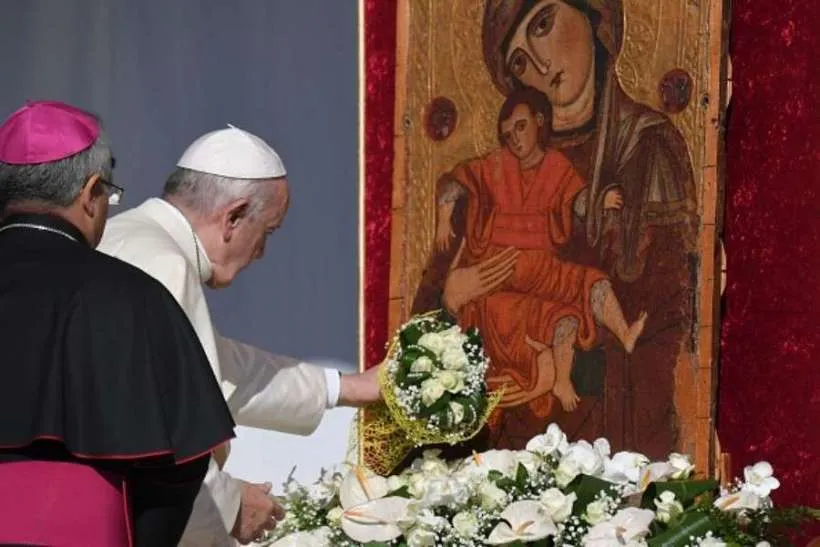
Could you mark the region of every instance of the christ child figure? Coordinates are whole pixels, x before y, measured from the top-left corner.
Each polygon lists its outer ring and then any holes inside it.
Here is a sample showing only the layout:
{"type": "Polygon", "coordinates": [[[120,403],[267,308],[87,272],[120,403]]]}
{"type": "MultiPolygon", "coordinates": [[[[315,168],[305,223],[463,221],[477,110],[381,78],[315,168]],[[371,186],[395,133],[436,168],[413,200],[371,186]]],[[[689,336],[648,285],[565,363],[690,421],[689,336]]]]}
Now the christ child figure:
{"type": "MultiPolygon", "coordinates": [[[[501,108],[498,120],[498,135],[501,147],[482,157],[463,162],[439,181],[436,246],[443,251],[453,242],[453,212],[455,201],[466,193],[465,235],[452,268],[459,269],[489,263],[513,265],[505,270],[495,267],[491,290],[469,302],[445,291],[444,300],[459,303],[450,307],[464,325],[476,325],[481,331],[494,366],[490,380],[508,386],[502,406],[531,403],[551,391],[567,412],[575,409],[580,400],[571,379],[575,348],[590,349],[596,340],[598,324],[608,328],[630,354],[645,325],[647,314],[642,312],[633,324],[628,323],[607,276],[598,269],[562,260],[561,251],[570,240],[574,215],[582,214],[585,184],[569,160],[559,151],[549,147],[551,106],[541,92],[525,88],[512,93],[501,108]]],[[[615,186],[604,194],[604,208],[618,211],[624,203],[620,190],[615,186]]],[[[458,293],[460,287],[450,284],[451,291],[458,293]]]]}

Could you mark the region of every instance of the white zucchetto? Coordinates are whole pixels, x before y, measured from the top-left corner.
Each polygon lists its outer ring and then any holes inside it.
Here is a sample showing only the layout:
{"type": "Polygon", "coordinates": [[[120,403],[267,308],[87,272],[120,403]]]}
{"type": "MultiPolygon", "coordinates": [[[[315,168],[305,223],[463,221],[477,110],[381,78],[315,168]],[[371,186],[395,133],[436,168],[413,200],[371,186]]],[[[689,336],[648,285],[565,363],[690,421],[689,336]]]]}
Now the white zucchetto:
{"type": "Polygon", "coordinates": [[[229,124],[227,128],[206,133],[193,142],[185,151],[177,163],[179,167],[229,178],[246,179],[267,179],[284,177],[287,173],[281,158],[264,140],[248,132],[229,124]]]}

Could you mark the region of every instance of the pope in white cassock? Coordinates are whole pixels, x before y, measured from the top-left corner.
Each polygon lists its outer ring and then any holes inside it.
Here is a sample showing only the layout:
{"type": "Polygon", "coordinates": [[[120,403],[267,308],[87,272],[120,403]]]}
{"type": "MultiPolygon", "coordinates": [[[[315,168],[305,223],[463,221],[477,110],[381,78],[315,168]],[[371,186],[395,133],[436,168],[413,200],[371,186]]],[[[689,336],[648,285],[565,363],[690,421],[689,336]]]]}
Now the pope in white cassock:
{"type": "MultiPolygon", "coordinates": [[[[99,250],[137,266],[164,284],[186,312],[204,348],[237,425],[308,435],[316,429],[326,409],[339,405],[360,406],[381,399],[373,368],[365,374],[349,375],[272,354],[220,335],[213,328],[202,284],[215,288],[226,288],[243,268],[263,255],[266,238],[280,226],[288,209],[289,193],[285,167],[276,152],[260,138],[231,126],[201,136],[185,151],[166,183],[162,199],[154,198],[109,220],[99,250]]],[[[255,485],[232,477],[221,469],[224,459],[215,454],[180,545],[203,546],[226,545],[251,542],[281,519],[281,509],[268,496],[270,485],[255,485]]]]}

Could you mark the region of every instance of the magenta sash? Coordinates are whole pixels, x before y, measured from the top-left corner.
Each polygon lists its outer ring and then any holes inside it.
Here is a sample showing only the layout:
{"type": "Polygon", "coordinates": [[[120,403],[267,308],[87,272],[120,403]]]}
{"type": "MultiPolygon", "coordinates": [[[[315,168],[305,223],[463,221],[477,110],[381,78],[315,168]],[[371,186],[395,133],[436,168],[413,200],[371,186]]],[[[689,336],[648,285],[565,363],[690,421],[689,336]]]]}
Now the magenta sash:
{"type": "Polygon", "coordinates": [[[81,464],[43,461],[0,463],[0,543],[61,547],[127,547],[131,546],[128,503],[123,480],[119,477],[81,464]]]}

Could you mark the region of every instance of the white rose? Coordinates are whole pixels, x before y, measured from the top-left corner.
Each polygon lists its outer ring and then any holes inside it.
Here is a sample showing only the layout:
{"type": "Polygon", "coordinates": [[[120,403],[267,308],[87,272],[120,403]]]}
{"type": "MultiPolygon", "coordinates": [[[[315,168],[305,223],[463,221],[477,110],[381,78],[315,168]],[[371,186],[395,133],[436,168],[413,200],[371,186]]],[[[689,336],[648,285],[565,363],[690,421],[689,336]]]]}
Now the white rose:
{"type": "Polygon", "coordinates": [[[464,376],[461,372],[446,370],[442,370],[437,372],[436,372],[434,377],[442,386],[445,390],[454,393],[460,393],[464,388],[464,376]]]}
{"type": "Polygon", "coordinates": [[[670,478],[677,480],[687,479],[695,469],[695,467],[692,463],[690,457],[687,455],[676,453],[670,453],[668,462],[674,470],[670,478]]]}
{"type": "Polygon", "coordinates": [[[412,363],[410,367],[410,371],[414,373],[425,373],[433,371],[433,361],[429,357],[425,356],[421,356],[412,363]]]}
{"type": "Polygon", "coordinates": [[[468,358],[461,347],[448,347],[443,353],[441,359],[443,365],[445,369],[454,370],[463,370],[469,363],[468,358]]]}
{"type": "Polygon", "coordinates": [[[428,481],[425,491],[423,502],[425,506],[456,506],[466,504],[470,497],[470,491],[465,485],[458,481],[446,476],[441,476],[428,481]]]}
{"type": "Polygon", "coordinates": [[[465,415],[464,407],[460,404],[456,402],[450,402],[449,407],[453,417],[453,423],[457,425],[461,423],[464,419],[465,415]]]}
{"type": "Polygon", "coordinates": [[[708,535],[699,541],[697,545],[700,547],[726,547],[727,544],[719,538],[714,537],[710,535],[708,535]]]}
{"type": "Polygon", "coordinates": [[[463,333],[461,331],[460,327],[456,326],[453,326],[439,333],[442,339],[443,339],[448,347],[455,347],[460,349],[468,341],[468,337],[463,333]]]}
{"type": "Polygon", "coordinates": [[[773,476],[773,467],[767,462],[763,461],[744,468],[744,474],[745,482],[742,487],[743,490],[751,492],[762,498],[766,498],[770,496],[771,491],[780,487],[780,481],[773,476]]]}
{"type": "Polygon", "coordinates": [[[756,544],[755,547],[772,547],[770,543],[767,541],[761,541],[756,544]]]}
{"type": "Polygon", "coordinates": [[[545,508],[554,522],[559,523],[569,518],[572,513],[573,503],[577,500],[577,496],[574,492],[566,495],[556,488],[550,488],[542,493],[540,497],[540,502],[545,508]]]}
{"type": "Polygon", "coordinates": [[[573,460],[562,460],[559,464],[555,471],[555,480],[559,487],[565,487],[571,483],[580,473],[580,468],[577,462],[573,460]]]}
{"type": "Polygon", "coordinates": [[[342,516],[344,512],[341,507],[335,507],[329,511],[327,515],[327,518],[330,523],[337,527],[341,525],[342,516]]]}
{"type": "Polygon", "coordinates": [[[425,493],[429,481],[422,473],[418,473],[410,476],[408,485],[409,493],[414,497],[419,499],[423,497],[425,493]]]}
{"type": "MultiPolygon", "coordinates": [[[[517,462],[523,465],[529,474],[531,476],[537,473],[539,466],[540,468],[541,460],[535,454],[525,451],[521,451],[515,454],[517,462]]],[[[517,465],[516,470],[517,472],[517,465]]]]}
{"type": "Polygon", "coordinates": [[[485,510],[491,510],[499,508],[505,504],[507,500],[507,494],[493,483],[491,482],[484,482],[479,488],[479,494],[481,505],[485,510]]]}
{"type": "Polygon", "coordinates": [[[421,472],[429,477],[449,474],[449,468],[446,461],[442,460],[439,456],[441,452],[439,449],[429,449],[423,451],[422,458],[418,459],[413,463],[412,468],[421,472]]]}
{"type": "Polygon", "coordinates": [[[566,435],[557,424],[552,423],[548,427],[545,434],[539,435],[530,440],[526,446],[526,450],[540,454],[544,456],[549,456],[556,453],[560,454],[566,451],[569,446],[566,435]]]}
{"type": "Polygon", "coordinates": [[[437,536],[435,532],[423,527],[417,526],[410,530],[406,537],[408,547],[434,547],[436,544],[437,536]]]}
{"type": "Polygon", "coordinates": [[[406,476],[402,475],[398,476],[392,476],[388,477],[387,482],[389,492],[394,492],[399,490],[410,484],[406,476]]]}
{"type": "Polygon", "coordinates": [[[422,403],[426,406],[431,406],[441,398],[445,392],[445,388],[437,378],[431,378],[421,383],[421,395],[422,403]]]}
{"type": "Polygon", "coordinates": [[[462,538],[472,538],[479,532],[479,523],[477,518],[473,513],[467,512],[460,512],[453,517],[452,522],[454,528],[462,538]]]}
{"type": "Polygon", "coordinates": [[[675,494],[670,491],[663,491],[659,497],[654,500],[654,503],[657,509],[656,510],[657,520],[664,523],[668,523],[674,518],[681,514],[684,509],[682,505],[676,498],[675,494]]]}
{"type": "Polygon", "coordinates": [[[587,505],[585,513],[583,517],[589,524],[593,526],[602,522],[608,519],[609,515],[607,511],[607,504],[603,501],[593,501],[587,505]]]}
{"type": "Polygon", "coordinates": [[[443,352],[447,345],[445,338],[438,333],[424,333],[417,342],[418,345],[428,349],[438,356],[443,352]]]}

